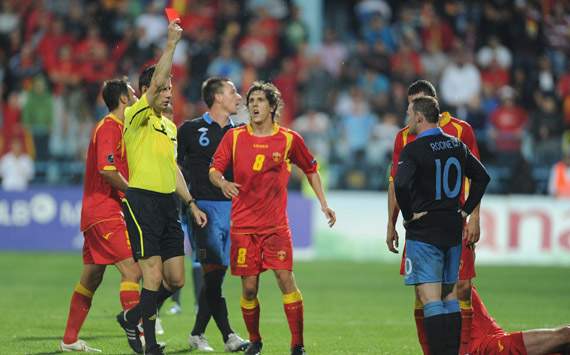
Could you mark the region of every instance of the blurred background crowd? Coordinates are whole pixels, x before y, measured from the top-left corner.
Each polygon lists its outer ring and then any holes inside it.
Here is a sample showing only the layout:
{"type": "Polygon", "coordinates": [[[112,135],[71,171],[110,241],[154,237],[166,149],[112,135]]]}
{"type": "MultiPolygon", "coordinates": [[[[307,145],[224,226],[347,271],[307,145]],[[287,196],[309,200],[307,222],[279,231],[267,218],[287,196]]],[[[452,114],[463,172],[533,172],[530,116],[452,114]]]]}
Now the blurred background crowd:
{"type": "Polygon", "coordinates": [[[570,188],[565,176],[570,167],[570,0],[407,1],[385,0],[306,1],[278,0],[72,0],[5,0],[0,3],[0,124],[0,174],[4,188],[15,189],[31,184],[79,184],[83,180],[84,158],[93,125],[107,113],[99,92],[104,80],[125,75],[136,85],[139,70],[158,59],[165,41],[167,25],[163,7],[172,6],[180,12],[184,34],[175,54],[173,71],[174,99],[174,120],[177,124],[202,114],[206,108],[200,98],[200,85],[207,76],[217,75],[229,77],[243,93],[255,79],[271,80],[281,89],[286,106],[279,123],[299,131],[317,156],[331,189],[384,190],[396,131],[405,125],[408,84],[422,77],[435,83],[442,108],[473,125],[484,162],[493,177],[490,192],[544,194],[570,188]]]}

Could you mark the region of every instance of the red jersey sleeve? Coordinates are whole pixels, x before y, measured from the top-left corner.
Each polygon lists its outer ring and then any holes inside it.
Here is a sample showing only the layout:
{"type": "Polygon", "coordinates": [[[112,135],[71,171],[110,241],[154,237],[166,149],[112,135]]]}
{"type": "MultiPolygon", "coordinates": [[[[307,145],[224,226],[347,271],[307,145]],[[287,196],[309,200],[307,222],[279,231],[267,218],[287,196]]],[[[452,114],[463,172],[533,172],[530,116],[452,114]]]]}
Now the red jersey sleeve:
{"type": "Polygon", "coordinates": [[[398,163],[400,154],[403,148],[403,146],[402,131],[399,131],[396,136],[394,143],[394,145],[392,157],[392,163],[390,171],[390,181],[392,181],[393,182],[397,172],[398,163]]]}
{"type": "Polygon", "coordinates": [[[108,170],[118,170],[117,168],[116,161],[121,157],[116,156],[118,148],[121,142],[121,131],[112,123],[107,121],[102,123],[96,131],[95,131],[93,139],[96,146],[97,166],[97,171],[108,170]]]}
{"type": "Polygon", "coordinates": [[[298,166],[303,172],[307,175],[317,172],[318,168],[318,165],[316,160],[307,147],[302,136],[295,132],[291,130],[292,136],[291,149],[289,155],[291,162],[298,166]]]}
{"type": "Polygon", "coordinates": [[[233,160],[234,138],[235,132],[235,128],[226,133],[223,137],[214,154],[210,166],[210,170],[214,169],[224,174],[226,170],[233,160]]]}
{"type": "Polygon", "coordinates": [[[463,120],[462,124],[464,128],[464,132],[462,137],[461,138],[461,139],[468,147],[473,155],[478,159],[480,159],[480,156],[476,138],[473,130],[470,124],[464,121],[463,120]]]}

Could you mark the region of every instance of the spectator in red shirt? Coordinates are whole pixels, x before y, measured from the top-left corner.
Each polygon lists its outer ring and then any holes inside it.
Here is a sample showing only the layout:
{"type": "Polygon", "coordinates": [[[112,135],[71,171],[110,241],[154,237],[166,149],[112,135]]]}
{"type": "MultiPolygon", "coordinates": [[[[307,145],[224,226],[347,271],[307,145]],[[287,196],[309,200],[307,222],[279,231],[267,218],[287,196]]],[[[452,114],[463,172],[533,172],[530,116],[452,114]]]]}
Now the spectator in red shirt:
{"type": "Polygon", "coordinates": [[[490,121],[491,125],[491,139],[495,144],[495,148],[497,152],[506,153],[516,153],[520,152],[522,140],[528,120],[527,112],[521,107],[515,104],[515,92],[511,87],[505,86],[498,91],[501,98],[501,105],[491,113],[490,121]]]}
{"type": "Polygon", "coordinates": [[[73,42],[73,37],[69,34],[65,32],[65,26],[63,20],[59,18],[57,18],[50,24],[49,29],[42,37],[38,44],[37,51],[42,59],[43,67],[48,72],[58,63],[58,50],[65,45],[71,45],[73,42]]]}

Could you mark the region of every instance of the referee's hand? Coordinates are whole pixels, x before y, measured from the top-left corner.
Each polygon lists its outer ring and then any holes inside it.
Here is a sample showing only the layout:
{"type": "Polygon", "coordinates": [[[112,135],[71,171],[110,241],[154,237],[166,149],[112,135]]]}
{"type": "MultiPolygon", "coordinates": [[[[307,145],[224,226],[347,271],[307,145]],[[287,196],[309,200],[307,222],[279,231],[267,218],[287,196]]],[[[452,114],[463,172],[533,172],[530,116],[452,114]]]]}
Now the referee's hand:
{"type": "Polygon", "coordinates": [[[238,196],[241,185],[233,182],[227,181],[224,180],[220,187],[222,191],[222,192],[226,198],[231,199],[238,196]]]}
{"type": "Polygon", "coordinates": [[[180,23],[180,19],[176,18],[178,19],[176,19],[169,23],[167,39],[169,43],[173,44],[177,44],[181,37],[183,31],[179,24],[180,23]]]}

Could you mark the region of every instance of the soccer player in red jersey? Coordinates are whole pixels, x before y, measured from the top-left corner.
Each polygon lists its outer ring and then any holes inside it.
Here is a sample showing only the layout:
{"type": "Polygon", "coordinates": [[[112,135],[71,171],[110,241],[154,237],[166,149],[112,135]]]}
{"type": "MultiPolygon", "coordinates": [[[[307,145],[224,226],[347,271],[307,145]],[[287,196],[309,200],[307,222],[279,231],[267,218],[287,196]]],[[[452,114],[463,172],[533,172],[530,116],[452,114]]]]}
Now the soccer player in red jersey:
{"type": "Polygon", "coordinates": [[[332,228],[336,220],[335,212],[328,207],[317,168],[317,163],[307,148],[302,137],[298,133],[280,126],[275,122],[282,106],[281,93],[272,83],[255,82],[247,92],[247,106],[250,116],[250,122],[247,126],[231,129],[222,139],[214,155],[209,174],[211,182],[221,189],[225,196],[232,199],[230,237],[231,241],[230,262],[232,274],[242,277],[241,309],[251,342],[245,353],[249,355],[260,354],[262,345],[259,329],[260,306],[257,298],[260,273],[268,269],[273,270],[283,295],[284,308],[292,335],[291,355],[305,354],[303,339],[303,300],[292,271],[293,260],[291,235],[286,211],[287,201],[287,185],[291,171],[291,163],[295,164],[304,172],[320,203],[322,211],[332,228]],[[232,165],[235,182],[224,180],[223,173],[232,165]]]}
{"type": "Polygon", "coordinates": [[[123,310],[131,308],[139,303],[139,283],[141,276],[141,271],[133,259],[126,227],[121,208],[121,198],[127,188],[128,171],[124,147],[122,143],[122,134],[125,108],[134,102],[134,91],[125,80],[114,79],[104,83],[102,93],[104,101],[110,113],[99,122],[93,132],[87,155],[81,218],[81,229],[84,235],[83,256],[83,269],[80,280],[73,293],[65,333],[60,345],[61,351],[100,351],[87,345],[85,341],[78,339],[78,334],[91,306],[92,298],[102,279],[107,265],[115,265],[121,274],[120,299],[123,310]]]}
{"type": "MultiPolygon", "coordinates": [[[[471,279],[476,276],[474,264],[475,256],[473,246],[480,238],[479,210],[478,205],[471,215],[465,227],[457,290],[460,305],[462,322],[460,355],[467,354],[472,318],[472,312],[470,291],[471,287],[471,279]]],[[[405,145],[414,140],[415,136],[409,132],[409,127],[407,126],[399,131],[395,139],[392,165],[390,173],[388,195],[388,214],[387,237],[386,242],[390,251],[398,254],[399,237],[395,228],[399,212],[399,207],[396,201],[394,190],[394,179],[396,175],[400,153],[405,145]]],[[[479,159],[479,151],[473,130],[468,123],[451,116],[448,112],[443,112],[440,118],[439,125],[445,133],[458,138],[467,145],[473,155],[479,159]]],[[[436,89],[428,80],[418,80],[410,85],[408,89],[408,103],[418,97],[429,96],[437,99],[436,89]]],[[[423,324],[423,306],[416,295],[414,314],[419,341],[424,354],[429,354],[429,350],[423,324]]],[[[467,178],[462,187],[462,193],[460,201],[464,203],[467,197],[469,181],[467,178]]],[[[404,249],[400,271],[401,276],[405,274],[405,247],[404,249]]]]}
{"type": "Polygon", "coordinates": [[[473,322],[470,336],[471,340],[468,349],[468,353],[474,355],[525,355],[566,354],[570,354],[570,325],[564,326],[554,329],[539,329],[507,333],[503,330],[489,314],[474,286],[471,291],[473,310],[473,322]]]}

